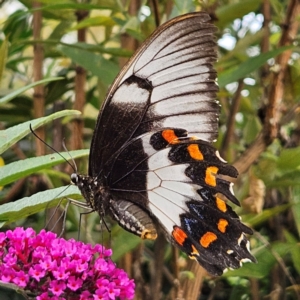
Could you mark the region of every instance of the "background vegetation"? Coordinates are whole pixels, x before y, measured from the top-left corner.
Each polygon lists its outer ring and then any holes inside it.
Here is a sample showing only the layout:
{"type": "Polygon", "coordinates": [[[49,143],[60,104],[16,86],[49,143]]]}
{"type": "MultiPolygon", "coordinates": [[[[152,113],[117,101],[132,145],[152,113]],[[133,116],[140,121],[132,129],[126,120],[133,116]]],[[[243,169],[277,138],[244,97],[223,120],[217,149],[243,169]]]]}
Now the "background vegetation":
{"type": "MultiPolygon", "coordinates": [[[[205,10],[211,15],[212,21],[218,28],[219,60],[216,66],[220,88],[219,100],[223,107],[220,122],[220,135],[216,144],[225,159],[236,166],[241,174],[234,187],[243,207],[235,209],[256,232],[250,239],[252,251],[259,264],[247,264],[241,269],[229,272],[220,278],[211,278],[203,269],[174,249],[161,236],[155,243],[145,242],[127,233],[108,219],[111,235],[101,231],[98,214],[83,215],[80,236],[88,242],[100,242],[114,249],[114,260],[136,280],[136,299],[300,299],[300,125],[299,110],[300,90],[299,29],[300,3],[296,0],[147,0],[77,0],[4,1],[0,2],[0,85],[0,152],[1,156],[0,181],[2,188],[0,195],[0,224],[3,230],[17,226],[34,227],[37,231],[45,226],[60,233],[63,213],[50,209],[66,197],[79,199],[78,189],[72,187],[66,188],[72,168],[30,134],[29,123],[35,128],[38,135],[60,152],[63,140],[77,162],[79,173],[87,173],[87,156],[96,117],[108,87],[122,66],[140,43],[160,24],[172,17],[195,10],[205,10]]],[[[72,204],[66,211],[66,238],[78,236],[80,210],[72,204]]],[[[64,152],[63,157],[69,159],[70,155],[64,152]]]]}

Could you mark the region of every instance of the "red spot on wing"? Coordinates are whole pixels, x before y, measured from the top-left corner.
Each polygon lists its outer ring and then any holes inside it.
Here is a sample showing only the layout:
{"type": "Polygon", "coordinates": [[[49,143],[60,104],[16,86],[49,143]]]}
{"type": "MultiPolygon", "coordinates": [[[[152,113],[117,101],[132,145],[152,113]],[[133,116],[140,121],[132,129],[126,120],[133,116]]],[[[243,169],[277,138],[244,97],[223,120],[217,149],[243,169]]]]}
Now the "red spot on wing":
{"type": "Polygon", "coordinates": [[[162,137],[170,144],[174,144],[178,143],[178,138],[175,133],[174,130],[169,129],[167,130],[162,131],[162,137]]]}
{"type": "Polygon", "coordinates": [[[187,237],[187,235],[182,229],[178,227],[174,227],[174,231],[173,229],[172,235],[175,240],[178,244],[182,246],[187,237]]]}

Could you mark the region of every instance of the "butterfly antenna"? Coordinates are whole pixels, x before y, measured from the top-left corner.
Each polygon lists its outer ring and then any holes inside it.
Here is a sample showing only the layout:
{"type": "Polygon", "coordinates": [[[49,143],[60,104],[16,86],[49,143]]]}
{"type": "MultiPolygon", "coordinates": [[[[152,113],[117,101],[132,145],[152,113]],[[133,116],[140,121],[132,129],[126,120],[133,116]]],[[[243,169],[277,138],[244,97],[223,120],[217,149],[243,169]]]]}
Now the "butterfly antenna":
{"type": "Polygon", "coordinates": [[[65,139],[63,139],[63,141],[62,145],[65,151],[67,152],[73,163],[73,167],[74,165],[73,169],[75,172],[76,173],[78,172],[77,165],[74,159],[67,148],[65,143],[65,139]]]}
{"type": "MultiPolygon", "coordinates": [[[[76,174],[77,172],[77,168],[75,163],[75,167],[60,153],[50,145],[42,139],[36,134],[32,128],[31,124],[29,125],[31,133],[39,140],[45,145],[50,148],[50,149],[56,153],[65,160],[66,163],[69,164],[76,174]]],[[[74,164],[74,160],[71,156],[73,162],[74,164]]],[[[70,152],[68,151],[67,151],[68,153],[70,152]]]]}

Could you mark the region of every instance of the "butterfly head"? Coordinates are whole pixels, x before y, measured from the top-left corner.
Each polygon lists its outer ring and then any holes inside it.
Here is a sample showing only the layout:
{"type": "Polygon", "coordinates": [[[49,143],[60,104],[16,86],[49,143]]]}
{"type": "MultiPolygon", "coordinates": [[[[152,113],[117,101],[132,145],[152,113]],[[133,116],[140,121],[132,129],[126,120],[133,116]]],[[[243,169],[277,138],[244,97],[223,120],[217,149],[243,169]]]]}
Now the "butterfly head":
{"type": "Polygon", "coordinates": [[[77,174],[78,173],[72,173],[70,179],[71,177],[71,183],[77,186],[81,192],[87,203],[93,210],[99,213],[100,217],[104,217],[107,207],[109,200],[109,194],[106,188],[97,179],[90,176],[77,174]]]}
{"type": "Polygon", "coordinates": [[[79,179],[79,175],[76,173],[72,173],[70,177],[71,181],[71,183],[77,186],[78,186],[79,179]]]}

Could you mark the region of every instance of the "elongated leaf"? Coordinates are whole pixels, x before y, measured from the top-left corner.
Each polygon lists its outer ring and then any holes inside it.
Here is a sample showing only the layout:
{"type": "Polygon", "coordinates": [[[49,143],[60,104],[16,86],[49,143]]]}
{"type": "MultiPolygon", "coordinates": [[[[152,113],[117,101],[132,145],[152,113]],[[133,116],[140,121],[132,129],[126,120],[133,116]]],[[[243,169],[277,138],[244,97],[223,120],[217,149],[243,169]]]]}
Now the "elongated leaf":
{"type": "Polygon", "coordinates": [[[292,244],[294,244],[294,246],[291,250],[291,255],[293,262],[293,264],[299,275],[300,273],[300,247],[299,240],[294,237],[290,232],[286,231],[284,231],[284,234],[287,241],[288,242],[292,244]]]}
{"type": "Polygon", "coordinates": [[[300,187],[298,186],[291,189],[292,193],[292,200],[294,203],[294,205],[292,207],[292,212],[294,216],[295,224],[298,232],[298,236],[300,236],[300,187]]]}
{"type": "Polygon", "coordinates": [[[85,19],[79,23],[75,26],[69,29],[69,31],[72,31],[84,28],[95,26],[107,26],[111,27],[115,25],[116,24],[114,20],[110,17],[104,16],[98,16],[96,17],[92,17],[85,19]]]}
{"type": "MultiPolygon", "coordinates": [[[[86,52],[84,53],[96,52],[113,55],[113,56],[130,57],[133,55],[133,51],[127,50],[129,49],[125,49],[114,47],[112,48],[99,45],[95,45],[81,42],[75,43],[71,45],[66,43],[61,42],[61,41],[54,38],[54,39],[48,38],[50,39],[44,40],[40,43],[48,47],[57,46],[63,46],[74,49],[84,50],[88,50],[91,52],[86,52]]],[[[21,62],[33,59],[30,57],[21,57],[23,58],[18,58],[14,60],[11,59],[8,63],[9,63],[11,68],[13,68],[13,66],[18,64],[18,62],[21,62]]],[[[35,40],[21,40],[18,42],[24,44],[29,45],[33,45],[37,43],[37,41],[35,40]]]]}
{"type": "Polygon", "coordinates": [[[258,69],[266,63],[268,59],[273,58],[285,51],[290,49],[294,47],[295,46],[285,46],[287,47],[282,47],[278,49],[267,52],[254,57],[249,58],[248,60],[240,64],[221,73],[220,74],[218,79],[218,83],[220,87],[223,87],[228,84],[237,81],[242,78],[246,77],[248,75],[252,72],[258,69]]]}
{"type": "Polygon", "coordinates": [[[236,19],[241,18],[245,15],[251,12],[255,11],[262,2],[262,0],[243,0],[226,5],[222,5],[216,10],[216,14],[218,18],[218,22],[216,24],[218,28],[223,27],[227,24],[232,22],[236,19]]]}
{"type": "Polygon", "coordinates": [[[269,188],[280,188],[299,187],[300,185],[300,170],[296,170],[296,171],[291,170],[291,172],[287,173],[282,176],[279,176],[275,178],[272,180],[266,182],[266,186],[269,188]]]}
{"type": "MultiPolygon", "coordinates": [[[[59,43],[61,38],[72,25],[72,20],[62,20],[62,21],[58,23],[56,27],[53,29],[51,33],[47,39],[48,40],[55,40],[57,41],[56,46],[58,42],[59,43]]],[[[47,49],[45,49],[45,57],[47,57],[47,49]]]]}
{"type": "Polygon", "coordinates": [[[90,10],[94,9],[98,10],[105,9],[111,9],[116,10],[116,8],[121,8],[119,7],[118,6],[118,1],[112,0],[104,0],[98,1],[97,5],[81,3],[61,3],[61,0],[60,0],[56,2],[50,1],[39,1],[50,5],[45,5],[40,9],[45,10],[63,10],[67,9],[78,10],[90,10]]]}
{"type": "Polygon", "coordinates": [[[114,249],[112,257],[113,260],[116,261],[129,252],[138,246],[142,241],[142,239],[126,231],[119,226],[115,226],[112,233],[113,236],[119,236],[117,237],[119,238],[114,241],[114,249]]]}
{"type": "Polygon", "coordinates": [[[249,263],[243,264],[243,267],[237,270],[231,271],[231,270],[227,272],[222,276],[226,277],[235,276],[247,276],[255,278],[262,278],[266,276],[269,276],[270,272],[274,265],[277,261],[274,253],[280,257],[284,256],[291,251],[294,247],[294,243],[280,242],[276,242],[271,244],[269,249],[268,247],[259,248],[261,249],[255,253],[253,253],[256,258],[258,262],[257,264],[249,263]],[[272,249],[271,252],[270,248],[272,249]]]}
{"type": "Polygon", "coordinates": [[[243,216],[243,222],[248,223],[253,227],[260,225],[268,220],[272,217],[279,214],[280,213],[291,207],[291,204],[286,204],[278,206],[277,206],[273,208],[264,210],[263,212],[254,216],[249,215],[243,216]]]}
{"type": "Polygon", "coordinates": [[[300,154],[300,147],[295,147],[297,148],[283,149],[281,152],[277,162],[277,166],[281,172],[289,172],[296,169],[297,167],[300,171],[300,157],[299,152],[300,154]]]}
{"type": "Polygon", "coordinates": [[[63,199],[68,197],[77,200],[82,198],[80,192],[76,186],[71,185],[65,186],[37,193],[30,197],[26,197],[12,203],[4,204],[0,206],[0,223],[5,224],[17,221],[18,220],[48,208],[54,207],[63,199]]]}
{"type": "MultiPolygon", "coordinates": [[[[110,54],[114,56],[129,57],[130,57],[133,55],[133,51],[126,49],[118,48],[116,47],[112,48],[104,47],[100,45],[94,45],[86,43],[80,42],[76,43],[71,45],[77,47],[84,50],[88,50],[93,52],[97,52],[101,53],[110,54]]],[[[63,44],[61,45],[65,45],[67,44],[63,44]]]]}
{"type": "Polygon", "coordinates": [[[8,50],[8,38],[6,37],[3,41],[0,48],[0,84],[1,82],[2,78],[5,68],[7,58],[8,50]]]}
{"type": "Polygon", "coordinates": [[[74,110],[65,110],[53,114],[46,117],[39,118],[34,120],[25,122],[21,124],[14,126],[5,130],[0,131],[0,154],[2,153],[10,147],[29,133],[30,133],[30,129],[29,127],[31,123],[32,128],[35,129],[52,121],[58,118],[64,117],[66,116],[77,115],[82,114],[78,111],[74,110]]]}
{"type": "MultiPolygon", "coordinates": [[[[5,185],[36,172],[44,169],[49,168],[62,163],[66,161],[58,154],[54,152],[54,154],[47,155],[39,157],[30,158],[11,163],[7,165],[0,168],[0,186],[5,185]]],[[[89,154],[89,149],[79,150],[67,152],[62,152],[61,154],[66,160],[74,159],[86,156],[89,154]]]]}
{"type": "Polygon", "coordinates": [[[61,51],[67,56],[87,70],[91,72],[94,75],[98,77],[107,85],[111,84],[114,79],[119,71],[119,67],[114,63],[110,61],[103,58],[102,55],[98,55],[88,51],[76,48],[69,46],[60,46],[59,49],[61,51]]]}
{"type": "Polygon", "coordinates": [[[13,92],[12,92],[4,97],[3,96],[0,100],[0,104],[4,104],[15,98],[17,96],[23,93],[33,87],[41,84],[53,81],[61,80],[65,78],[63,77],[51,77],[53,78],[48,78],[35,82],[24,87],[20,88],[13,92]]]}
{"type": "Polygon", "coordinates": [[[0,281],[0,299],[5,300],[28,300],[29,298],[26,293],[25,290],[16,285],[11,283],[7,283],[2,281],[0,281]]]}

